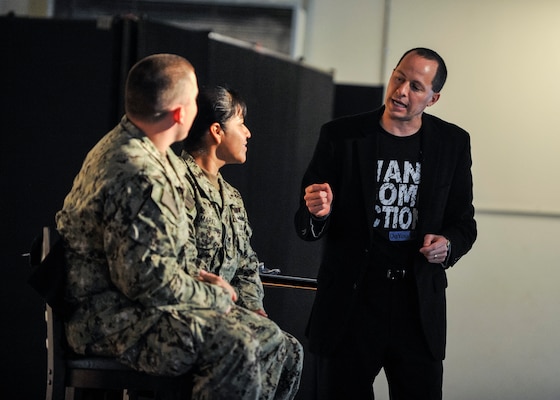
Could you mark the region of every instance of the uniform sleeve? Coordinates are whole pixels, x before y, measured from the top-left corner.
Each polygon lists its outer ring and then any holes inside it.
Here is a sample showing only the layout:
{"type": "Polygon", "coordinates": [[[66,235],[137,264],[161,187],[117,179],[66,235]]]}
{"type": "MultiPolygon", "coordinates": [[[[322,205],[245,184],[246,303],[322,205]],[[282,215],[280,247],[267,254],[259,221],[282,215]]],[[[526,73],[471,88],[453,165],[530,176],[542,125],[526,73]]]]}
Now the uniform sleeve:
{"type": "Polygon", "coordinates": [[[233,287],[237,289],[239,296],[237,303],[241,306],[253,311],[264,309],[263,300],[264,296],[264,292],[259,272],[259,261],[256,253],[251,245],[251,241],[252,231],[246,211],[240,194],[236,192],[237,201],[235,205],[232,209],[231,218],[232,230],[237,237],[236,239],[238,266],[231,283],[233,287]]]}
{"type": "Polygon", "coordinates": [[[255,310],[264,309],[263,300],[264,296],[264,292],[258,269],[259,260],[256,253],[250,244],[250,240],[252,232],[248,222],[245,210],[243,209],[245,223],[236,229],[242,229],[243,235],[242,246],[239,257],[239,265],[232,282],[232,286],[237,289],[239,295],[238,304],[250,310],[255,310]]]}
{"type": "Polygon", "coordinates": [[[111,280],[119,290],[132,300],[141,302],[147,307],[160,307],[180,305],[202,309],[228,310],[232,303],[231,298],[223,288],[198,281],[187,274],[187,261],[194,258],[189,252],[196,252],[196,248],[190,247],[188,238],[193,232],[183,204],[178,204],[177,197],[170,185],[163,185],[138,178],[128,182],[120,192],[111,196],[105,207],[107,220],[104,235],[104,245],[108,259],[111,280]]]}

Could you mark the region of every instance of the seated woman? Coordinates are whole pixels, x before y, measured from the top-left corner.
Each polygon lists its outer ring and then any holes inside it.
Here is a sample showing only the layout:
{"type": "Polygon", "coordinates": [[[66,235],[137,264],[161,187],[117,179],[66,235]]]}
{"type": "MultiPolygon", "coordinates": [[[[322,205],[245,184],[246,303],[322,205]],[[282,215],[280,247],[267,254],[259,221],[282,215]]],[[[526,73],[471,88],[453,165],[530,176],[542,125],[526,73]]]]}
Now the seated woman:
{"type": "MultiPolygon", "coordinates": [[[[183,142],[184,149],[182,155],[186,163],[188,171],[187,177],[191,184],[196,207],[193,212],[194,223],[196,230],[196,244],[199,258],[208,271],[220,276],[231,284],[238,293],[238,305],[266,316],[263,305],[263,289],[258,270],[258,258],[250,243],[252,232],[242,198],[238,191],[224,180],[219,171],[224,165],[245,163],[247,155],[247,141],[251,137],[251,133],[244,123],[247,108],[245,103],[235,91],[221,87],[201,89],[197,100],[198,112],[188,136],[183,142]]],[[[196,276],[197,270],[190,273],[196,276]]]]}

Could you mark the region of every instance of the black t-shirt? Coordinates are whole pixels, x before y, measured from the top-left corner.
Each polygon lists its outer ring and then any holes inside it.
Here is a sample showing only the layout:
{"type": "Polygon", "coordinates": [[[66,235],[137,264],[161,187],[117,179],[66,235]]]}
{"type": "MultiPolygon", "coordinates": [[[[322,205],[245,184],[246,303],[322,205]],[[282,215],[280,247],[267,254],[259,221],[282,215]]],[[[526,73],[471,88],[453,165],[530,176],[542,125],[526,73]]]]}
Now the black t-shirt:
{"type": "Polygon", "coordinates": [[[375,211],[374,228],[374,264],[389,268],[404,268],[409,267],[416,248],[419,192],[421,173],[421,145],[420,140],[421,130],[411,136],[401,137],[390,134],[381,128],[378,137],[378,146],[376,180],[376,200],[373,206],[375,211]]]}

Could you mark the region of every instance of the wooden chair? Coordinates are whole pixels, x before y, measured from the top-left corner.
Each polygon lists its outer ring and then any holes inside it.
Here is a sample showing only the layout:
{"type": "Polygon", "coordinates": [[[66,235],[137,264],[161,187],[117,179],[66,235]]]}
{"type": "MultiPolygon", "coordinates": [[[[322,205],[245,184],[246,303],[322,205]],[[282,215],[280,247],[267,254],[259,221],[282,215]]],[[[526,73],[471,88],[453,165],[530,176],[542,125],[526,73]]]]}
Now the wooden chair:
{"type": "Polygon", "coordinates": [[[61,279],[64,273],[63,254],[60,244],[54,249],[55,244],[51,242],[51,233],[49,228],[45,227],[42,232],[40,264],[37,268],[44,268],[41,272],[32,274],[30,282],[47,301],[45,317],[47,328],[46,344],[47,348],[47,377],[46,400],[54,400],[107,399],[120,398],[124,400],[131,399],[183,400],[191,398],[192,380],[190,376],[170,377],[162,377],[154,376],[134,370],[120,363],[116,359],[100,357],[86,357],[73,354],[68,348],[64,334],[64,321],[55,310],[60,309],[56,299],[61,299],[61,294],[56,292],[62,289],[61,279]],[[59,272],[51,270],[59,267],[59,272]],[[49,253],[52,257],[46,262],[49,253]],[[44,272],[46,266],[49,270],[44,272]]]}

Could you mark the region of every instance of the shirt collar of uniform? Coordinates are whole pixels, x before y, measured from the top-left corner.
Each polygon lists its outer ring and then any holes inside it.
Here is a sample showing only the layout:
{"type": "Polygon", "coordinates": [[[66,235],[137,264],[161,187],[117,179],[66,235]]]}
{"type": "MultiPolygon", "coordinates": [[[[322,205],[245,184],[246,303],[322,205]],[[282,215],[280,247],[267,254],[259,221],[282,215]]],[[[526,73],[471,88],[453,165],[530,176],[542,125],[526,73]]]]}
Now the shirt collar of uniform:
{"type": "Polygon", "coordinates": [[[143,146],[148,153],[159,161],[165,171],[169,171],[166,174],[168,179],[174,182],[176,178],[181,181],[176,183],[177,186],[183,186],[182,182],[185,172],[185,168],[171,148],[167,149],[165,154],[162,154],[144,132],[131,122],[125,114],[121,120],[120,124],[123,130],[131,137],[140,140],[143,146]],[[170,175],[169,167],[176,173],[174,175],[170,175]]]}
{"type": "MultiPolygon", "coordinates": [[[[193,156],[186,151],[184,149],[181,154],[181,157],[185,160],[187,167],[195,181],[200,191],[208,198],[214,202],[221,205],[222,203],[222,197],[220,190],[215,187],[206,176],[204,172],[201,167],[197,164],[193,156]]],[[[220,173],[218,171],[217,178],[220,187],[223,187],[223,180],[220,173]]]]}

